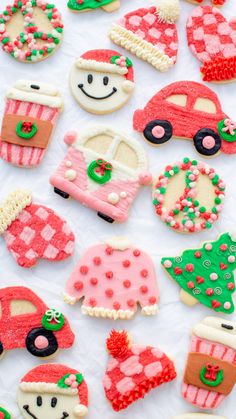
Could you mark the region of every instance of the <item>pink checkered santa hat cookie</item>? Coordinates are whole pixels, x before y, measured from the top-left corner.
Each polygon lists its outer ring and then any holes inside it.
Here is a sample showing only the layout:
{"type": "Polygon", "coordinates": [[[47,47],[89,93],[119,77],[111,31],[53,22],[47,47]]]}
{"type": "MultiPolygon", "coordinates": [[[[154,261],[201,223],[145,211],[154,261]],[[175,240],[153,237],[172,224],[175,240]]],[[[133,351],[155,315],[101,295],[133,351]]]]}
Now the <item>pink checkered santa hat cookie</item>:
{"type": "Polygon", "coordinates": [[[113,330],[107,340],[107,349],[111,356],[107,366],[106,373],[103,380],[103,384],[107,398],[116,412],[126,408],[131,404],[140,398],[143,398],[148,392],[164,383],[169,382],[175,379],[176,373],[174,363],[160,349],[149,346],[132,345],[127,331],[117,331],[113,330]]]}
{"type": "Polygon", "coordinates": [[[162,72],[166,71],[174,65],[176,61],[178,49],[178,38],[176,25],[180,12],[179,0],[156,0],[156,6],[148,8],[142,8],[127,14],[117,23],[113,24],[109,34],[112,41],[116,44],[128,50],[139,58],[149,63],[154,67],[162,72]]]}

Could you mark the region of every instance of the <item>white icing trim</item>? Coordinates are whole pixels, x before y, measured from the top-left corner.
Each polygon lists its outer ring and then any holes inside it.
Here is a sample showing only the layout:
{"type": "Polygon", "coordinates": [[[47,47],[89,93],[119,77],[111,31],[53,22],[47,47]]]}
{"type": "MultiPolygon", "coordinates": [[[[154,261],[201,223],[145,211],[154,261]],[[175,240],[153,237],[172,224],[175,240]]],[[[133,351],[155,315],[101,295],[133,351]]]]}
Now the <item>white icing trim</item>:
{"type": "Polygon", "coordinates": [[[113,24],[109,34],[110,39],[116,44],[124,48],[134,54],[139,58],[149,63],[158,70],[162,72],[166,71],[174,65],[174,61],[162,51],[148,42],[139,37],[131,31],[124,28],[118,24],[113,24]]]}
{"type": "Polygon", "coordinates": [[[30,204],[32,200],[32,196],[30,192],[26,190],[20,189],[18,189],[10,194],[0,207],[0,234],[3,234],[4,232],[18,216],[23,209],[30,204]]]}
{"type": "Polygon", "coordinates": [[[19,388],[24,392],[45,393],[62,394],[70,396],[74,396],[78,394],[78,390],[76,387],[75,389],[71,388],[62,388],[58,386],[59,385],[53,383],[39,382],[21,382],[19,388]]]}
{"type": "Polygon", "coordinates": [[[115,320],[120,319],[131,319],[134,315],[135,312],[130,310],[119,310],[111,309],[100,307],[93,307],[82,305],[81,309],[82,313],[93,317],[99,317],[113,319],[115,320]]]}
{"type": "Polygon", "coordinates": [[[107,245],[112,247],[113,249],[123,251],[127,249],[131,246],[131,244],[128,238],[124,237],[120,237],[116,236],[118,237],[112,237],[105,240],[105,242],[107,245]]]}
{"type": "Polygon", "coordinates": [[[22,79],[17,81],[16,82],[13,87],[19,90],[25,91],[28,92],[34,92],[38,94],[44,94],[50,96],[60,96],[60,93],[56,86],[52,85],[53,84],[44,83],[37,81],[31,81],[22,79]],[[31,85],[36,85],[40,87],[40,89],[38,90],[32,89],[31,85]]]}
{"type": "Polygon", "coordinates": [[[77,301],[76,298],[66,293],[61,294],[63,295],[63,298],[64,302],[65,302],[70,305],[74,305],[76,302],[77,301]]]}
{"type": "Polygon", "coordinates": [[[157,304],[153,304],[155,305],[151,305],[143,307],[141,313],[144,315],[148,316],[152,315],[156,315],[158,312],[159,311],[158,306],[157,304]]]}
{"type": "Polygon", "coordinates": [[[91,70],[101,72],[116,74],[124,75],[128,73],[128,68],[126,67],[122,67],[118,65],[110,63],[100,62],[99,62],[95,60],[88,60],[81,58],[79,58],[76,62],[76,67],[80,69],[91,70]]]}
{"type": "Polygon", "coordinates": [[[215,317],[207,317],[201,322],[194,326],[192,330],[193,334],[203,339],[206,339],[215,342],[223,344],[236,350],[236,323],[221,318],[215,317]],[[220,324],[226,324],[230,326],[233,326],[234,330],[227,330],[226,328],[222,328],[220,324]]]}
{"type": "Polygon", "coordinates": [[[179,0],[157,0],[157,9],[158,17],[160,22],[164,22],[172,24],[176,22],[179,18],[180,14],[180,7],[179,0]]]}
{"type": "Polygon", "coordinates": [[[60,110],[64,109],[63,108],[63,101],[61,97],[62,96],[52,96],[44,94],[39,93],[39,91],[35,91],[33,90],[29,91],[18,89],[20,88],[13,87],[9,89],[8,88],[6,95],[6,99],[11,99],[28,102],[46,106],[53,108],[57,108],[60,110]]]}

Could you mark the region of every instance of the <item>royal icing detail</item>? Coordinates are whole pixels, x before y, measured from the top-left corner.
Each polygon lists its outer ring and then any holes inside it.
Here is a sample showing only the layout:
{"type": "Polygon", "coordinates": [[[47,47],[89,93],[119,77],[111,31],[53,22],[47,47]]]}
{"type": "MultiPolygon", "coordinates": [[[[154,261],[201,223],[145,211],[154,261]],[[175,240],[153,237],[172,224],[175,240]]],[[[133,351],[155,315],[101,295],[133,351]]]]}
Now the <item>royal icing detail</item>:
{"type": "Polygon", "coordinates": [[[70,77],[70,84],[72,93],[79,105],[87,111],[96,114],[105,114],[113,112],[125,105],[131,96],[134,89],[134,84],[133,65],[130,59],[120,54],[116,51],[110,50],[91,50],[82,55],[73,66],[70,77]]]}
{"type": "Polygon", "coordinates": [[[176,377],[176,373],[174,363],[169,359],[167,355],[157,348],[132,344],[129,336],[126,331],[119,331],[113,330],[108,338],[106,343],[107,349],[110,355],[110,359],[107,366],[106,373],[103,380],[103,384],[106,396],[115,411],[119,411],[125,409],[134,402],[143,397],[149,392],[163,383],[172,382],[176,377]]]}
{"type": "Polygon", "coordinates": [[[84,417],[88,411],[88,389],[83,375],[76,370],[60,364],[44,364],[34,368],[25,375],[20,382],[17,399],[20,410],[24,418],[28,419],[30,417],[41,419],[47,418],[52,419],[56,417],[63,419],[71,417],[84,417]]]}
{"type": "MultiPolygon", "coordinates": [[[[6,313],[3,312],[0,322],[1,328],[1,333],[0,356],[6,351],[18,348],[26,348],[31,355],[42,358],[56,355],[57,349],[65,349],[71,347],[74,341],[74,335],[66,318],[61,313],[58,319],[56,315],[53,317],[48,317],[50,311],[45,304],[37,295],[27,288],[18,286],[20,287],[11,287],[0,289],[0,298],[2,306],[6,308],[6,313]],[[46,315],[47,321],[45,319],[46,315]]],[[[52,312],[58,313],[56,310],[52,312]]]]}
{"type": "Polygon", "coordinates": [[[91,247],[82,257],[72,273],[67,283],[64,298],[67,303],[72,304],[80,300],[84,297],[82,307],[82,312],[91,316],[115,319],[130,319],[135,313],[137,309],[137,303],[138,301],[142,309],[142,314],[149,315],[153,315],[157,313],[159,296],[159,292],[157,286],[155,270],[151,258],[144,252],[130,245],[126,246],[127,240],[119,238],[114,238],[108,241],[111,244],[101,244],[91,247]]]}
{"type": "Polygon", "coordinates": [[[164,173],[159,176],[153,187],[153,202],[156,213],[166,225],[178,232],[191,233],[211,228],[213,223],[217,220],[222,209],[225,192],[225,185],[213,168],[211,168],[204,163],[196,160],[191,160],[186,157],[181,161],[174,164],[166,166],[164,173]],[[172,196],[166,195],[170,186],[173,187],[174,181],[176,184],[176,188],[179,192],[179,198],[172,199],[172,196]],[[206,194],[205,199],[203,199],[203,189],[206,194]],[[197,200],[200,193],[201,195],[201,201],[197,200]]]}
{"type": "Polygon", "coordinates": [[[3,419],[11,419],[12,417],[10,413],[4,408],[0,406],[0,417],[3,419]]]}
{"type": "Polygon", "coordinates": [[[6,96],[6,103],[0,137],[0,157],[11,164],[21,167],[34,167],[40,164],[44,156],[52,135],[53,130],[63,106],[63,102],[60,94],[56,87],[52,85],[35,81],[18,80],[13,87],[8,89],[6,96]]]}
{"type": "Polygon", "coordinates": [[[216,94],[210,89],[202,84],[190,81],[181,81],[170,84],[156,93],[143,109],[139,109],[135,111],[133,119],[133,125],[134,129],[143,134],[144,138],[153,146],[159,146],[173,138],[171,137],[192,140],[195,148],[201,155],[208,156],[213,156],[220,152],[228,154],[232,154],[236,153],[236,123],[231,120],[223,111],[219,100],[216,94]]]}
{"type": "Polygon", "coordinates": [[[148,165],[146,155],[142,147],[139,142],[111,128],[103,126],[95,126],[79,134],[72,132],[67,133],[65,137],[65,141],[70,147],[67,154],[58,168],[55,173],[51,176],[50,181],[54,188],[55,192],[65,198],[72,197],[98,212],[98,215],[110,223],[114,221],[122,222],[127,219],[129,209],[138,192],[141,185],[150,185],[152,178],[148,171],[148,165]]]}
{"type": "Polygon", "coordinates": [[[19,266],[26,268],[30,268],[37,264],[38,259],[45,259],[51,261],[58,261],[66,259],[73,253],[75,238],[71,229],[65,220],[64,220],[51,209],[45,206],[32,203],[31,193],[25,190],[16,190],[10,194],[0,207],[0,234],[5,240],[7,248],[14,258],[19,266]]]}
{"type": "Polygon", "coordinates": [[[222,319],[214,317],[207,317],[193,328],[191,340],[190,350],[185,370],[182,388],[182,395],[186,401],[203,409],[214,409],[219,407],[220,405],[230,393],[234,387],[236,374],[235,356],[236,352],[236,338],[235,331],[236,327],[235,323],[226,321],[222,319]]]}
{"type": "Polygon", "coordinates": [[[235,20],[229,21],[224,17],[216,7],[206,5],[197,7],[190,16],[187,22],[187,30],[188,44],[193,54],[203,65],[201,69],[203,80],[209,82],[224,82],[233,81],[236,77],[236,35],[235,20]]]}
{"type": "Polygon", "coordinates": [[[175,64],[178,50],[178,38],[176,26],[180,11],[179,0],[159,0],[156,7],[142,8],[127,14],[118,22],[113,25],[109,32],[109,36],[114,43],[126,49],[141,59],[147,62],[157,69],[164,72],[171,68],[175,64]]]}
{"type": "Polygon", "coordinates": [[[235,291],[234,271],[236,267],[236,242],[231,238],[230,233],[223,233],[216,241],[204,243],[199,249],[191,249],[185,250],[179,257],[164,257],[161,262],[164,267],[170,276],[178,283],[181,288],[198,302],[218,312],[222,312],[226,314],[230,314],[234,312],[234,304],[232,299],[232,295],[235,291]]]}
{"type": "Polygon", "coordinates": [[[15,0],[12,5],[8,5],[0,16],[0,41],[2,44],[2,49],[16,59],[23,62],[39,62],[51,55],[60,44],[63,32],[63,25],[60,14],[55,5],[41,0],[15,0]],[[19,34],[15,34],[12,30],[8,33],[8,23],[9,25],[14,17],[16,20],[19,15],[19,22],[21,22],[20,17],[23,18],[23,23],[22,30],[19,34]],[[44,13],[40,16],[37,22],[34,13],[34,8],[38,9],[44,13]],[[52,30],[48,33],[45,28],[50,25],[52,30]]]}
{"type": "Polygon", "coordinates": [[[99,8],[101,8],[106,11],[108,12],[112,12],[118,10],[120,6],[120,0],[69,0],[67,4],[68,7],[71,11],[76,12],[82,12],[92,10],[99,8]]]}

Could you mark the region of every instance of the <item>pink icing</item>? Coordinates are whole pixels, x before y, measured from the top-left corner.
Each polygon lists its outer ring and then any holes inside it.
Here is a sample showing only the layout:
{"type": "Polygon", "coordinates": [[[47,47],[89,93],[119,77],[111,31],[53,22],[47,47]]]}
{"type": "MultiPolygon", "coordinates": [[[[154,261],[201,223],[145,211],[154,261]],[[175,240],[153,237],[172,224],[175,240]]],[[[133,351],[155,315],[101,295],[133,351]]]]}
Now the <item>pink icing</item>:
{"type": "Polygon", "coordinates": [[[135,386],[135,384],[131,378],[127,377],[124,378],[116,384],[116,387],[119,393],[120,392],[121,394],[125,394],[125,393],[132,390],[135,386]]]}
{"type": "Polygon", "coordinates": [[[35,342],[34,343],[37,349],[44,349],[48,347],[48,339],[46,337],[42,336],[38,336],[35,340],[35,342]]]}
{"type": "Polygon", "coordinates": [[[215,141],[214,137],[210,136],[206,136],[203,140],[203,145],[206,149],[210,149],[214,147],[215,145],[215,141]]]}
{"type": "Polygon", "coordinates": [[[132,376],[141,373],[143,369],[143,367],[139,362],[139,357],[137,356],[131,356],[125,361],[120,364],[120,369],[125,375],[130,376],[132,376]]]}

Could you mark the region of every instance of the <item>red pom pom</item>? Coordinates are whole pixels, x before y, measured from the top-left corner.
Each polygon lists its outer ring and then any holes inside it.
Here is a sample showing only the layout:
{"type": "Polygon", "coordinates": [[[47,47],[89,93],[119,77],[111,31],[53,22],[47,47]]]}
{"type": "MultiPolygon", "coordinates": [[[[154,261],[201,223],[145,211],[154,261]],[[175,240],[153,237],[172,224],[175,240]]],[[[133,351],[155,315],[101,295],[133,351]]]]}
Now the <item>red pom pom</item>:
{"type": "Polygon", "coordinates": [[[126,355],[129,349],[129,342],[128,333],[125,331],[120,331],[112,330],[109,337],[106,342],[107,349],[113,357],[121,358],[126,355]]]}

